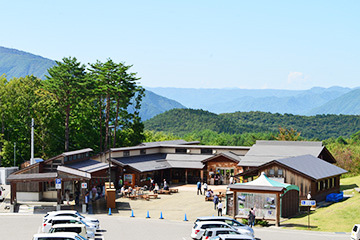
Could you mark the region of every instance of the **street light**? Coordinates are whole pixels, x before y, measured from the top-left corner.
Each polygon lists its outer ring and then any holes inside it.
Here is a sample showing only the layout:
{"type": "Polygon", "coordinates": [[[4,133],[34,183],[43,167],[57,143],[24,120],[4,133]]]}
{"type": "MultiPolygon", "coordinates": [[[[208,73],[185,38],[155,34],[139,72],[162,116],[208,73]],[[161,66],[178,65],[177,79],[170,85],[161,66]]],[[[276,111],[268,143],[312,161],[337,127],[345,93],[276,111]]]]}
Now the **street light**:
{"type": "Polygon", "coordinates": [[[109,177],[109,188],[111,188],[111,129],[114,128],[114,125],[111,125],[107,128],[109,128],[109,159],[108,157],[109,165],[109,175],[108,173],[109,177]]]}

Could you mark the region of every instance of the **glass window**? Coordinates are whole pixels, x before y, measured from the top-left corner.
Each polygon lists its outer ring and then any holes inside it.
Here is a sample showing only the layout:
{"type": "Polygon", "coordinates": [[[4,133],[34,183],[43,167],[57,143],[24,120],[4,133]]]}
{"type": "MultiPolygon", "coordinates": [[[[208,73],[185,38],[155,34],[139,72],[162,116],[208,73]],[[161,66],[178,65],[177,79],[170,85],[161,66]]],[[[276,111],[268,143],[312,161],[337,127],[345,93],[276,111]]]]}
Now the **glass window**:
{"type": "Polygon", "coordinates": [[[269,172],[269,176],[274,176],[275,171],[273,170],[275,169],[270,169],[269,172]]]}
{"type": "Polygon", "coordinates": [[[207,149],[201,149],[201,154],[212,154],[213,150],[209,148],[205,148],[207,149]]]}
{"type": "Polygon", "coordinates": [[[128,151],[124,151],[123,154],[124,157],[130,156],[130,151],[126,150],[128,151]]]}
{"type": "Polygon", "coordinates": [[[140,149],[140,153],[141,155],[145,155],[146,153],[146,149],[140,149]]]}
{"type": "Polygon", "coordinates": [[[185,154],[187,153],[187,149],[185,148],[176,148],[175,151],[176,153],[180,153],[185,154]]]}
{"type": "Polygon", "coordinates": [[[278,169],[278,177],[283,177],[283,170],[282,169],[278,169]]]}

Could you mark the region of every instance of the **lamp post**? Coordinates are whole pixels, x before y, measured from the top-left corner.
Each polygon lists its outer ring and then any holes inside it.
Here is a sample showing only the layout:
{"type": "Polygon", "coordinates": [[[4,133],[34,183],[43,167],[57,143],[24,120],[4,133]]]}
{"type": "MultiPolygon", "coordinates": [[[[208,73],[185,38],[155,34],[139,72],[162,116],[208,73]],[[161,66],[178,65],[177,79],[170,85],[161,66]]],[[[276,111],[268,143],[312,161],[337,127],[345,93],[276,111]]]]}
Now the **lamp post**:
{"type": "Polygon", "coordinates": [[[111,129],[114,128],[114,125],[111,125],[107,128],[109,128],[109,159],[108,157],[109,165],[109,170],[108,168],[109,174],[108,174],[109,176],[109,188],[111,188],[111,129]]]}

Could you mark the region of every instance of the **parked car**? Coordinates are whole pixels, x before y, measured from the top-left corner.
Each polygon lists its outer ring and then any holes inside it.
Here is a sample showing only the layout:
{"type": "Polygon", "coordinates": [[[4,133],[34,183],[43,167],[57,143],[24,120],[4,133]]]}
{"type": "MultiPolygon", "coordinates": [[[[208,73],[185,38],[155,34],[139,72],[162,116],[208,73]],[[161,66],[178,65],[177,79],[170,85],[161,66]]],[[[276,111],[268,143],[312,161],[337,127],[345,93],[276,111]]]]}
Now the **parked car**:
{"type": "MultiPolygon", "coordinates": [[[[204,233],[202,237],[202,240],[208,240],[213,237],[217,236],[221,234],[239,235],[241,235],[241,233],[234,229],[224,228],[207,228],[204,233]]],[[[247,234],[246,236],[248,236],[247,234]]]]}
{"type": "Polygon", "coordinates": [[[244,234],[239,235],[229,234],[223,234],[210,238],[210,240],[254,240],[256,239],[248,235],[242,235],[244,234]]]}
{"type": "Polygon", "coordinates": [[[238,231],[243,234],[250,235],[248,236],[254,237],[254,230],[250,227],[242,223],[241,223],[236,220],[229,217],[221,216],[205,216],[201,217],[198,217],[195,221],[195,223],[200,222],[207,221],[220,221],[224,222],[228,224],[232,227],[238,231]]]}
{"type": "Polygon", "coordinates": [[[49,232],[50,228],[54,225],[59,224],[83,224],[85,225],[87,230],[96,233],[96,227],[94,224],[86,223],[81,219],[72,217],[73,216],[57,216],[59,217],[47,218],[43,224],[42,229],[43,232],[49,232]]]}
{"type": "Polygon", "coordinates": [[[351,235],[351,240],[359,240],[360,238],[360,224],[355,224],[352,230],[351,235]]]}
{"type": "Polygon", "coordinates": [[[87,230],[85,225],[83,224],[55,224],[57,225],[53,225],[49,231],[49,233],[66,232],[74,232],[78,234],[87,239],[94,239],[95,237],[95,236],[94,232],[87,230]]]}
{"type": "Polygon", "coordinates": [[[84,238],[76,233],[67,232],[63,232],[61,233],[44,233],[34,234],[32,240],[86,240],[86,238],[84,238]]]}
{"type": "Polygon", "coordinates": [[[1,185],[0,190],[0,201],[4,201],[5,197],[5,192],[4,194],[5,190],[1,185]]]}
{"type": "Polygon", "coordinates": [[[201,239],[204,233],[207,228],[223,228],[232,229],[234,230],[231,226],[224,222],[218,221],[211,221],[207,222],[203,221],[204,222],[195,222],[193,227],[192,229],[191,238],[196,239],[201,239]]]}
{"type": "Polygon", "coordinates": [[[83,221],[87,223],[94,224],[96,227],[96,229],[99,229],[99,223],[98,219],[93,218],[89,217],[86,217],[82,215],[78,212],[74,210],[58,210],[60,211],[55,211],[47,212],[47,213],[43,218],[43,222],[45,222],[45,219],[54,217],[59,216],[71,216],[75,218],[79,218],[83,220],[83,221]]]}

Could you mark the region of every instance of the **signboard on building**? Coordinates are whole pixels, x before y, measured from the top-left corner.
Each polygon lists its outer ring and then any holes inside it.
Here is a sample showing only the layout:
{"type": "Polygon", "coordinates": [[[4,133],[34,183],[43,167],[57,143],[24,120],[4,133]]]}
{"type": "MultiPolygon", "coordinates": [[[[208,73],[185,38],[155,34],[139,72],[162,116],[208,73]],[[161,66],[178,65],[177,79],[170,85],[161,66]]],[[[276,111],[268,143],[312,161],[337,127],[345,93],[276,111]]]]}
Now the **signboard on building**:
{"type": "Polygon", "coordinates": [[[87,183],[81,183],[81,188],[83,189],[87,189],[87,183]]]}
{"type": "Polygon", "coordinates": [[[59,178],[55,179],[55,188],[57,189],[61,189],[61,179],[57,179],[59,178]]]}

